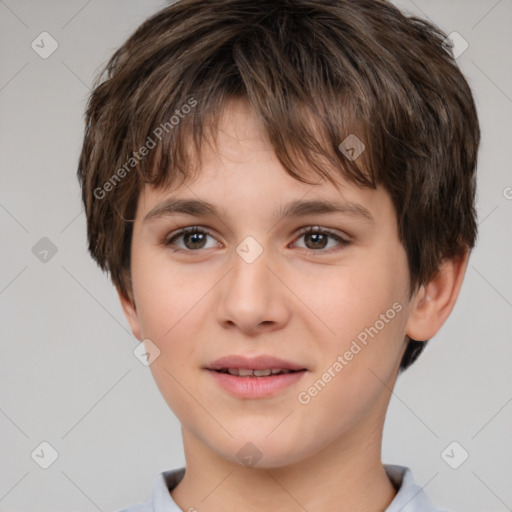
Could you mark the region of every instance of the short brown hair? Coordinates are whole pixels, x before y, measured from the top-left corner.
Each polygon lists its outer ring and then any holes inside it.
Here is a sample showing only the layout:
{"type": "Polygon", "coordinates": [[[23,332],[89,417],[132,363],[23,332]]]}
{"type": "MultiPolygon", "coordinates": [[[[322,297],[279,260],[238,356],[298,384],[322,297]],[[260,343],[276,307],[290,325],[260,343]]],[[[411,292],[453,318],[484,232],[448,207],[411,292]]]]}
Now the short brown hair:
{"type": "MultiPolygon", "coordinates": [[[[279,160],[291,176],[309,184],[301,170],[308,169],[334,183],[332,170],[359,186],[374,188],[381,183],[390,195],[397,213],[399,235],[408,256],[411,295],[434,276],[443,258],[457,257],[474,246],[477,230],[475,206],[476,168],[480,131],[471,89],[457,66],[443,32],[434,25],[413,16],[407,16],[385,0],[179,0],[146,20],[111,58],[97,78],[87,106],[85,136],[77,170],[86,214],[90,254],[123,294],[131,298],[130,269],[130,248],[133,218],[142,184],[168,186],[190,177],[192,156],[200,160],[201,145],[208,133],[214,136],[219,115],[228,98],[245,97],[263,123],[279,160]],[[355,135],[367,147],[357,160],[339,148],[348,135],[355,135]]],[[[410,340],[400,366],[401,371],[414,362],[426,343],[410,340]]]]}

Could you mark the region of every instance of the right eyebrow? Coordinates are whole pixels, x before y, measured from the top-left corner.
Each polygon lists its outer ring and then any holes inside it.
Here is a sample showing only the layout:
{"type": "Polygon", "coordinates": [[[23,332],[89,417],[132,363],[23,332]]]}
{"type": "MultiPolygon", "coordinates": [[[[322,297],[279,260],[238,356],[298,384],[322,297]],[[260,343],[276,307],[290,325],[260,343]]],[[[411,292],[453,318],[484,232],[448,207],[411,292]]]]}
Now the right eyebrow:
{"type": "Polygon", "coordinates": [[[218,217],[219,213],[215,206],[205,201],[193,199],[186,199],[168,198],[158,205],[145,215],[143,222],[146,222],[155,219],[170,216],[174,214],[179,213],[194,216],[205,216],[209,215],[218,217]]]}

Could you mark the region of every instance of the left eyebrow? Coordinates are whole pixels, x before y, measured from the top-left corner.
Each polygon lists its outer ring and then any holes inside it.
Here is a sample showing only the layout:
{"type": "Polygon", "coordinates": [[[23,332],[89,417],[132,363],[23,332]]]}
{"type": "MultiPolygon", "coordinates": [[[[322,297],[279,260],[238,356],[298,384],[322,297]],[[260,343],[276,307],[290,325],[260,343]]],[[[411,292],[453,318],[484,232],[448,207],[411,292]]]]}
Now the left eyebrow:
{"type": "Polygon", "coordinates": [[[311,215],[337,213],[344,214],[350,216],[359,217],[373,224],[374,219],[369,210],[359,204],[351,202],[337,202],[326,200],[317,200],[305,201],[299,200],[286,204],[275,212],[275,219],[280,220],[285,217],[301,217],[311,215]]]}
{"type": "MultiPolygon", "coordinates": [[[[359,204],[350,202],[337,202],[325,200],[313,200],[309,201],[297,200],[282,206],[274,212],[274,219],[278,221],[286,217],[301,217],[312,215],[335,213],[339,213],[360,218],[370,223],[374,224],[374,219],[370,212],[366,208],[359,204]]],[[[225,208],[219,209],[214,205],[206,201],[194,199],[186,199],[168,198],[146,214],[143,220],[144,223],[154,219],[171,216],[174,214],[182,214],[199,217],[200,216],[218,216],[226,213],[225,208]]]]}

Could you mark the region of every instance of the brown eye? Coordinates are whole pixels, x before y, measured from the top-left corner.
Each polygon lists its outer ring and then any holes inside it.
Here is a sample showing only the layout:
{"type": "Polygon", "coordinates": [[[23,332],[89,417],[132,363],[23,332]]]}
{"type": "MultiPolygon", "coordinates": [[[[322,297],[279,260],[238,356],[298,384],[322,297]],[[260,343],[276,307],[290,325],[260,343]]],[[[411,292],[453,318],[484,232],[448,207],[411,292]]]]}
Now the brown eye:
{"type": "Polygon", "coordinates": [[[306,249],[318,252],[320,250],[328,252],[332,249],[341,248],[349,244],[349,241],[334,233],[326,230],[315,227],[308,227],[300,232],[299,237],[305,239],[305,249],[306,249]],[[337,243],[328,247],[329,241],[331,239],[337,243]]]}
{"type": "Polygon", "coordinates": [[[304,235],[306,242],[306,246],[310,249],[323,249],[327,246],[329,236],[323,233],[314,232],[312,233],[307,233],[304,235]]]}
{"type": "MultiPolygon", "coordinates": [[[[208,236],[209,237],[213,238],[211,234],[207,231],[197,227],[192,227],[183,229],[172,235],[167,239],[165,245],[168,246],[172,246],[177,245],[179,249],[177,250],[193,251],[208,248],[206,245],[208,236]],[[182,244],[175,244],[178,239],[183,239],[182,244]]],[[[216,246],[214,245],[210,247],[216,246]]]]}

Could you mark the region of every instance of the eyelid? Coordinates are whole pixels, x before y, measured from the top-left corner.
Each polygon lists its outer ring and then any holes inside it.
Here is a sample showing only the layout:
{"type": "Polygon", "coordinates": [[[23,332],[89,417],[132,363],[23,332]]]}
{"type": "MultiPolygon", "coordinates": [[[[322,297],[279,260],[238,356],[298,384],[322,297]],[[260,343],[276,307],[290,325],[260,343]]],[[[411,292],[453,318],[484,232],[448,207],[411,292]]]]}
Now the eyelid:
{"type": "Polygon", "coordinates": [[[312,225],[302,228],[301,227],[297,233],[297,236],[300,236],[306,233],[324,233],[332,236],[337,237],[347,242],[351,241],[350,237],[346,234],[342,234],[334,230],[320,226],[316,225],[312,225]]]}
{"type": "MultiPolygon", "coordinates": [[[[208,229],[197,225],[180,228],[174,231],[165,236],[163,243],[166,247],[171,245],[171,240],[178,238],[191,232],[194,233],[200,233],[205,234],[215,239],[219,243],[212,231],[208,229]]],[[[189,250],[177,249],[186,252],[199,252],[199,250],[193,251],[194,250],[189,250]]]]}
{"type": "Polygon", "coordinates": [[[316,233],[325,234],[332,238],[336,239],[338,243],[338,247],[333,247],[326,249],[321,249],[317,250],[300,248],[309,252],[323,254],[328,254],[332,252],[341,250],[352,242],[352,239],[347,235],[343,235],[338,232],[334,231],[330,229],[319,226],[310,225],[300,229],[296,235],[295,240],[301,237],[306,234],[312,233],[316,233]]]}
{"type": "MultiPolygon", "coordinates": [[[[338,246],[327,249],[309,249],[299,248],[312,253],[328,254],[334,250],[341,250],[352,242],[351,237],[339,233],[328,228],[316,225],[309,225],[299,229],[294,236],[294,240],[292,244],[296,242],[296,240],[305,234],[316,233],[325,234],[338,241],[338,246]]],[[[191,232],[205,234],[215,239],[218,244],[223,244],[216,237],[210,229],[198,225],[194,225],[177,229],[165,236],[163,243],[165,247],[173,245],[170,241],[191,232]]],[[[178,248],[176,252],[198,253],[208,249],[199,249],[195,250],[178,248]]]]}

